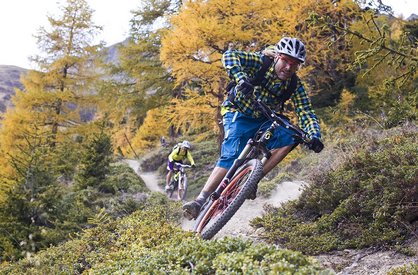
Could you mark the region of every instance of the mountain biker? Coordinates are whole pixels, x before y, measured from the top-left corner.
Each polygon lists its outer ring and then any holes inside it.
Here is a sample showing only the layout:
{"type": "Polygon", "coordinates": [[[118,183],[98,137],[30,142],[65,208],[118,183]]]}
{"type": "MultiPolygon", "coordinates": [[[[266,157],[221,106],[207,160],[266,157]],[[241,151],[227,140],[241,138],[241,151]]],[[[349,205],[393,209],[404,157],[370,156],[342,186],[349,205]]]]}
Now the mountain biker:
{"type": "Polygon", "coordinates": [[[182,163],[184,159],[188,159],[190,163],[193,168],[195,167],[195,163],[192,156],[190,151],[191,147],[191,145],[189,141],[185,140],[181,143],[178,143],[173,149],[169,155],[168,157],[168,161],[167,168],[168,172],[166,176],[166,184],[165,188],[167,191],[170,187],[170,183],[175,169],[174,164],[176,162],[182,163]]]}
{"type": "MultiPolygon", "coordinates": [[[[260,128],[264,129],[270,126],[269,120],[260,113],[254,106],[255,100],[260,99],[275,111],[282,103],[281,96],[293,80],[295,88],[290,97],[301,128],[307,132],[311,141],[307,146],[318,154],[324,147],[322,142],[318,120],[313,110],[303,83],[295,74],[306,58],[306,50],[304,45],[298,38],[284,37],[273,48],[269,48],[263,55],[274,58],[266,71],[260,84],[252,84],[257,72],[261,70],[264,61],[262,57],[263,53],[234,50],[228,50],[223,54],[222,63],[230,78],[236,82],[235,93],[231,99],[230,95],[222,104],[223,125],[225,134],[221,150],[221,154],[215,167],[202,190],[196,199],[183,205],[184,216],[190,220],[197,218],[201,208],[208,197],[218,186],[235,160],[244,148],[248,140],[254,136],[260,128]]],[[[268,146],[272,154],[271,158],[266,162],[263,168],[264,176],[272,169],[294,148],[297,143],[294,139],[291,131],[282,127],[278,127],[268,146]]]]}

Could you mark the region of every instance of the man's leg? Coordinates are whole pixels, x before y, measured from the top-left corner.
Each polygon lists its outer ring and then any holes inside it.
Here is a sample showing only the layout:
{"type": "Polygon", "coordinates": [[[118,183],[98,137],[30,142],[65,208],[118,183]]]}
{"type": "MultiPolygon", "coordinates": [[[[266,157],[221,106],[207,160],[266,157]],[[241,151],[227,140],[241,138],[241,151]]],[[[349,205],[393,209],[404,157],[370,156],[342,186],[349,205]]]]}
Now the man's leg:
{"type": "Polygon", "coordinates": [[[183,205],[184,215],[189,220],[197,218],[200,211],[201,207],[206,201],[209,196],[218,186],[228,171],[229,170],[221,167],[215,167],[202,190],[196,199],[196,200],[187,203],[183,205]]]}
{"type": "Polygon", "coordinates": [[[171,178],[173,174],[173,171],[171,170],[169,170],[166,176],[166,189],[168,188],[171,181],[171,178]]]}
{"type": "Polygon", "coordinates": [[[225,135],[221,150],[221,154],[216,166],[209,177],[206,183],[196,200],[186,203],[183,207],[185,217],[189,219],[196,218],[198,215],[202,206],[210,195],[218,186],[233,163],[245,146],[248,139],[252,137],[259,128],[262,121],[256,121],[237,112],[229,112],[224,115],[223,122],[225,135]]]}
{"type": "Polygon", "coordinates": [[[166,179],[166,186],[165,188],[167,191],[171,182],[171,179],[174,173],[173,171],[174,169],[174,161],[170,161],[168,158],[167,166],[168,174],[167,172],[166,179]]]}
{"type": "MultiPolygon", "coordinates": [[[[200,211],[200,207],[204,204],[209,195],[216,189],[228,171],[229,170],[221,167],[215,167],[202,190],[196,200],[188,203],[183,206],[184,213],[186,218],[191,219],[195,219],[198,215],[200,211]]],[[[265,175],[273,169],[279,162],[283,160],[286,155],[293,149],[293,145],[289,145],[291,146],[287,146],[273,150],[271,158],[265,163],[263,170],[263,174],[265,175]]]]}
{"type": "Polygon", "coordinates": [[[196,200],[197,201],[202,204],[206,201],[207,197],[213,192],[214,192],[228,171],[229,170],[221,167],[215,167],[208,179],[206,183],[196,200]]]}
{"type": "Polygon", "coordinates": [[[294,146],[295,145],[291,145],[287,146],[279,148],[272,150],[272,155],[270,159],[266,162],[263,168],[263,174],[265,175],[269,172],[279,163],[283,160],[292,149],[294,146]]]}

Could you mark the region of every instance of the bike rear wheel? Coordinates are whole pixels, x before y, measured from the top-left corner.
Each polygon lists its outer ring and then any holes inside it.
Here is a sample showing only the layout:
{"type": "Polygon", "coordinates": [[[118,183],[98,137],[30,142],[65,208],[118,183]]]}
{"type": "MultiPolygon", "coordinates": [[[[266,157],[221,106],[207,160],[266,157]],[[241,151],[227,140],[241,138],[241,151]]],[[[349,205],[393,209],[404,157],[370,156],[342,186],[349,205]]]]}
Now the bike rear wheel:
{"type": "Polygon", "coordinates": [[[256,192],[256,188],[259,180],[262,178],[263,172],[263,168],[261,162],[257,159],[253,159],[246,163],[241,167],[240,167],[232,178],[227,188],[223,191],[218,199],[214,200],[209,200],[205,205],[203,209],[197,218],[194,231],[200,234],[203,239],[211,239],[232,217],[252,192],[256,192]]]}

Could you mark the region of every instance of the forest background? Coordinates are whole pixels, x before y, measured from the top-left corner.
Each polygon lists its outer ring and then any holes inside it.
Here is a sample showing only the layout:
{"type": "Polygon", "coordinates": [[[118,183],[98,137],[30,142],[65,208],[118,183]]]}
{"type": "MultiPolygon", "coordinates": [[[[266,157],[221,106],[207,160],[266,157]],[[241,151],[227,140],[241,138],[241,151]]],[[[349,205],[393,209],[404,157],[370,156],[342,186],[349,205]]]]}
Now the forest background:
{"type": "MultiPolygon", "coordinates": [[[[383,215],[394,215],[399,223],[393,226],[403,232],[413,232],[411,227],[418,217],[412,214],[417,202],[416,171],[417,148],[416,143],[417,93],[417,54],[418,20],[408,21],[390,16],[391,9],[378,1],[279,1],[243,0],[236,3],[227,0],[193,1],[146,0],[140,9],[132,12],[130,38],[117,46],[118,58],[111,61],[103,45],[91,43],[101,28],[91,21],[92,11],[84,0],[68,0],[60,16],[48,18],[50,25],[41,27],[36,35],[42,54],[31,58],[39,66],[22,77],[24,89],[16,91],[12,106],[2,116],[0,136],[0,217],[0,256],[2,261],[12,261],[68,239],[71,235],[115,218],[128,215],[140,208],[147,192],[142,181],[116,160],[123,158],[139,158],[150,151],[160,150],[160,137],[167,137],[170,146],[186,138],[197,148],[207,147],[195,154],[201,165],[202,175],[194,175],[195,182],[191,189],[193,195],[213,165],[222,136],[220,109],[229,79],[220,62],[221,56],[227,49],[260,50],[275,43],[283,36],[296,36],[306,43],[308,58],[298,74],[305,82],[315,110],[320,118],[324,143],[331,148],[339,148],[345,152],[352,150],[361,155],[383,146],[400,149],[407,163],[399,162],[403,169],[392,176],[403,179],[400,188],[410,195],[388,202],[389,208],[383,215]],[[359,136],[369,141],[367,150],[352,141],[359,136]]],[[[368,179],[376,177],[394,159],[385,153],[382,162],[376,159],[376,170],[366,172],[368,179]]],[[[300,149],[294,155],[302,158],[309,153],[300,149]]],[[[317,218],[328,212],[318,206],[317,218]]],[[[371,185],[385,183],[390,180],[388,176],[371,185]]],[[[266,227],[268,216],[257,225],[266,227]]],[[[332,170],[337,166],[334,161],[326,170],[332,170]]],[[[292,105],[285,110],[291,116],[292,105]]],[[[158,162],[160,166],[165,160],[163,155],[158,162]]],[[[341,196],[332,201],[342,201],[341,196]]],[[[359,246],[371,244],[366,241],[359,246]]],[[[268,238],[275,238],[273,233],[268,238]]]]}

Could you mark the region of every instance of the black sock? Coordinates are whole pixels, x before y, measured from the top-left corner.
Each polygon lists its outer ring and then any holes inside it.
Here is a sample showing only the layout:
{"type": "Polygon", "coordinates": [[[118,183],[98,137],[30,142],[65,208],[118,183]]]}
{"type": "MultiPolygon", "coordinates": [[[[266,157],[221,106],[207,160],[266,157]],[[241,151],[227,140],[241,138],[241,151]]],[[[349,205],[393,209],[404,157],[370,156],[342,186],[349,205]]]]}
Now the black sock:
{"type": "Polygon", "coordinates": [[[199,203],[201,205],[203,205],[206,201],[210,194],[211,193],[202,190],[198,196],[195,201],[199,203]]]}

